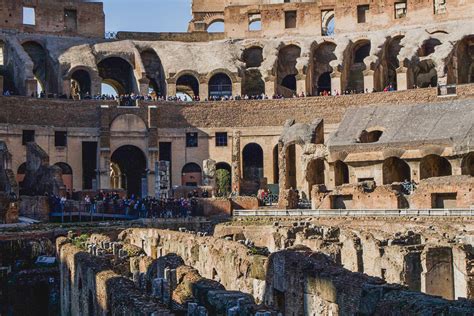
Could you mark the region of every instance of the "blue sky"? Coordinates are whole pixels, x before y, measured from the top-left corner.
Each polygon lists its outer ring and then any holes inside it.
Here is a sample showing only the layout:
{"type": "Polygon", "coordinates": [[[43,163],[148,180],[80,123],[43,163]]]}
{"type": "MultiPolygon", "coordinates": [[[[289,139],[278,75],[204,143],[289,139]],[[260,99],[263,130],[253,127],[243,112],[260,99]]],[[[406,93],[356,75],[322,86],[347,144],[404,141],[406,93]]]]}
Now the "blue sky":
{"type": "Polygon", "coordinates": [[[103,0],[106,17],[106,30],[111,32],[120,31],[162,32],[186,32],[188,23],[191,19],[191,0],[103,0]]]}

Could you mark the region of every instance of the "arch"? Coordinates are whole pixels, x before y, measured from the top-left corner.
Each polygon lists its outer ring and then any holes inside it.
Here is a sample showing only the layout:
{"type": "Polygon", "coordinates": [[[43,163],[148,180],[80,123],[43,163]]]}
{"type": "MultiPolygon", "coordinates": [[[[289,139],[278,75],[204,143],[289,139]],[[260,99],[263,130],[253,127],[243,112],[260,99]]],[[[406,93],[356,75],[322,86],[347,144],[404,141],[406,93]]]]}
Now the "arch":
{"type": "Polygon", "coordinates": [[[334,170],[335,174],[334,175],[335,181],[335,185],[338,186],[349,183],[349,170],[347,164],[339,160],[337,160],[334,165],[334,170]]]}
{"type": "Polygon", "coordinates": [[[430,38],[426,40],[425,40],[418,50],[417,54],[419,58],[420,57],[426,57],[434,53],[436,46],[438,46],[442,44],[440,40],[436,38],[430,38]]]}
{"type": "Polygon", "coordinates": [[[187,94],[187,95],[196,97],[199,96],[199,82],[196,76],[195,75],[186,73],[187,74],[184,74],[180,75],[176,81],[176,89],[177,93],[182,93],[187,94]]]}
{"type": "Polygon", "coordinates": [[[231,167],[228,163],[222,162],[220,162],[216,164],[216,175],[217,195],[220,196],[228,196],[231,192],[231,180],[232,172],[231,167]]]}
{"type": "Polygon", "coordinates": [[[399,158],[395,157],[390,157],[385,159],[383,163],[382,169],[383,173],[383,184],[391,184],[397,182],[402,182],[406,180],[411,181],[411,171],[409,165],[403,160],[399,158]]]}
{"type": "Polygon", "coordinates": [[[223,33],[225,30],[225,26],[224,19],[220,18],[216,18],[218,19],[215,19],[207,25],[206,30],[209,33],[223,33]]]}
{"type": "Polygon", "coordinates": [[[244,147],[242,152],[243,172],[243,176],[244,180],[250,180],[259,181],[263,178],[264,174],[264,155],[262,147],[256,143],[249,143],[244,147]]]}
{"type": "Polygon", "coordinates": [[[223,73],[216,73],[209,79],[208,86],[209,98],[219,99],[225,97],[232,97],[232,80],[227,74],[223,73]]]}
{"type": "Polygon", "coordinates": [[[329,62],[337,59],[337,56],[335,54],[336,44],[331,41],[326,41],[318,45],[313,45],[311,56],[309,69],[307,75],[308,85],[310,88],[309,92],[313,95],[318,95],[325,94],[325,92],[331,92],[331,78],[330,76],[333,71],[333,69],[329,62]]]}
{"type": "Polygon", "coordinates": [[[325,183],[325,164],[323,159],[314,159],[309,162],[309,163],[307,167],[306,174],[306,179],[308,183],[308,196],[311,196],[311,193],[313,185],[324,185],[325,183]]]}
{"type": "Polygon", "coordinates": [[[297,63],[297,59],[301,56],[301,49],[299,46],[292,44],[285,46],[279,50],[277,64],[277,93],[286,97],[292,97],[296,92],[296,83],[297,79],[298,71],[296,67],[297,63]]]}
{"type": "Polygon", "coordinates": [[[110,132],[117,132],[121,133],[125,132],[129,133],[130,132],[143,133],[147,132],[147,127],[145,122],[138,116],[134,114],[122,114],[114,118],[110,126],[110,132]]]}
{"type": "Polygon", "coordinates": [[[274,146],[273,151],[273,182],[274,184],[278,184],[279,182],[279,148],[278,144],[274,146]]]}
{"type": "Polygon", "coordinates": [[[335,35],[335,11],[333,10],[324,10],[326,11],[322,11],[321,24],[322,35],[325,36],[331,36],[335,35]]]}
{"type": "Polygon", "coordinates": [[[387,41],[382,52],[381,61],[376,70],[375,75],[375,87],[378,91],[382,91],[386,88],[390,89],[397,90],[397,70],[400,66],[398,56],[403,46],[402,46],[401,42],[405,35],[397,35],[387,40],[387,41]]]}
{"type": "Polygon", "coordinates": [[[371,43],[368,39],[363,39],[356,42],[352,47],[351,52],[350,63],[348,66],[348,76],[346,85],[346,89],[357,93],[364,92],[364,71],[366,70],[366,66],[364,62],[365,58],[370,55],[371,47],[371,43]]]}
{"type": "Polygon", "coordinates": [[[263,56],[263,47],[259,46],[253,46],[245,48],[242,54],[242,61],[246,64],[246,68],[260,67],[264,59],[263,56]]]}
{"type": "Polygon", "coordinates": [[[262,77],[261,71],[257,68],[261,66],[264,59],[263,56],[263,48],[259,46],[252,46],[245,48],[242,54],[242,60],[245,64],[245,68],[244,77],[242,88],[242,95],[255,96],[261,95],[265,93],[265,83],[262,77]]]}
{"type": "Polygon", "coordinates": [[[414,81],[417,87],[422,88],[433,87],[437,87],[438,80],[436,68],[436,64],[431,59],[427,59],[420,62],[415,66],[413,71],[414,75],[414,81]]]}
{"type": "Polygon", "coordinates": [[[200,186],[202,183],[202,170],[200,166],[198,164],[194,163],[188,163],[183,166],[182,171],[182,185],[185,186],[194,186],[192,187],[200,186]]]}
{"type": "Polygon", "coordinates": [[[49,56],[47,51],[44,46],[39,43],[35,41],[25,41],[22,45],[23,49],[29,56],[33,63],[33,74],[37,80],[43,91],[41,92],[50,93],[57,93],[57,82],[53,65],[54,64],[49,56]]]}
{"type": "Polygon", "coordinates": [[[462,160],[461,166],[462,174],[463,175],[467,175],[474,176],[474,152],[469,152],[462,160]]]}
{"type": "Polygon", "coordinates": [[[146,184],[147,168],[147,160],[146,156],[140,148],[130,145],[124,145],[115,150],[111,156],[111,164],[115,164],[119,169],[121,177],[121,188],[126,190],[129,195],[141,196],[144,193],[146,184]]]}
{"type": "Polygon", "coordinates": [[[420,180],[421,180],[433,177],[439,177],[452,175],[452,167],[450,163],[446,158],[434,154],[423,157],[420,162],[420,180]]]}
{"type": "Polygon", "coordinates": [[[67,191],[72,192],[73,186],[73,170],[69,164],[63,162],[59,162],[54,164],[61,169],[62,173],[62,179],[67,191]]]}
{"type": "Polygon", "coordinates": [[[359,142],[362,143],[373,143],[378,142],[380,138],[383,134],[383,131],[379,130],[375,130],[367,131],[369,130],[366,130],[362,131],[359,137],[359,142]]]}
{"type": "Polygon", "coordinates": [[[120,57],[108,57],[103,59],[99,62],[97,66],[99,71],[99,75],[102,79],[102,82],[111,86],[116,90],[119,95],[129,94],[136,91],[136,83],[133,66],[126,60],[120,57]]]}
{"type": "Polygon", "coordinates": [[[158,96],[166,96],[166,85],[164,69],[161,60],[155,50],[151,49],[148,49],[141,52],[140,56],[145,69],[146,78],[150,81],[149,86],[149,90],[153,90],[158,96]]]}
{"type": "Polygon", "coordinates": [[[91,77],[88,71],[81,69],[76,69],[71,75],[71,96],[74,98],[79,98],[81,99],[87,96],[91,96],[91,77]]]}
{"type": "Polygon", "coordinates": [[[459,84],[474,83],[474,35],[470,35],[464,38],[463,38],[457,46],[455,52],[456,58],[454,59],[457,64],[453,66],[457,69],[457,83],[459,84]]]}

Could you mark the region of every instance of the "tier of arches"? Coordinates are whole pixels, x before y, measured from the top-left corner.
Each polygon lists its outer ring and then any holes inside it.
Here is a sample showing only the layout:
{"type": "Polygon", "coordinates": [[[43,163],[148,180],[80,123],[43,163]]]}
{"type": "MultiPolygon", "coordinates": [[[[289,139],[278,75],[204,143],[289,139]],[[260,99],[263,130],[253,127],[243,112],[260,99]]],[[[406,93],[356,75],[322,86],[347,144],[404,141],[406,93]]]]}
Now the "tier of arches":
{"type": "MultiPolygon", "coordinates": [[[[436,58],[431,58],[439,47],[445,45],[435,33],[422,42],[410,60],[404,58],[402,63],[401,51],[405,55],[404,35],[395,35],[386,39],[383,45],[374,45],[370,39],[361,39],[350,41],[342,51],[335,42],[329,40],[314,44],[309,48],[296,42],[286,43],[276,48],[276,54],[264,58],[264,44],[256,43],[242,49],[241,62],[237,70],[218,69],[208,74],[197,74],[191,69],[181,71],[182,76],[174,74],[167,75],[160,58],[155,50],[149,48],[139,51],[136,59],[117,55],[106,55],[98,58],[95,67],[79,66],[69,70],[61,79],[58,70],[59,65],[53,61],[47,48],[40,42],[33,40],[22,42],[22,48],[32,63],[32,75],[39,85],[34,92],[45,92],[45,94],[64,94],[81,97],[101,93],[101,84],[107,85],[117,94],[139,93],[143,94],[154,93],[158,96],[168,96],[180,92],[193,97],[223,97],[231,95],[245,95],[278,94],[286,96],[292,94],[304,93],[310,95],[348,91],[363,92],[369,90],[381,91],[389,87],[394,90],[436,86],[440,75],[445,76],[448,84],[453,83],[461,84],[474,82],[474,35],[468,35],[458,41],[448,58],[445,67],[440,67],[436,58]],[[266,67],[271,65],[271,69],[262,69],[264,60],[266,67]],[[69,87],[60,81],[65,80],[70,82],[69,87]]],[[[15,90],[14,73],[4,72],[5,82],[4,89],[15,90]]],[[[3,42],[2,47],[8,46],[8,42],[3,42]]]]}

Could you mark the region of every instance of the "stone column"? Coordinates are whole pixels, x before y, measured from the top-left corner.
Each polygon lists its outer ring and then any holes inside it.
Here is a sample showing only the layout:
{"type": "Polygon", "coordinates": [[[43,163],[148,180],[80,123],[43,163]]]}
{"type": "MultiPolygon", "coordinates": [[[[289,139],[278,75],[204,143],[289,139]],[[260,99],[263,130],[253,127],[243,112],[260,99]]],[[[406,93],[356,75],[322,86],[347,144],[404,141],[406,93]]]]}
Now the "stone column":
{"type": "Polygon", "coordinates": [[[270,78],[265,81],[265,94],[270,98],[275,94],[276,86],[275,78],[270,78]]]}
{"type": "Polygon", "coordinates": [[[452,175],[461,175],[462,173],[462,158],[452,158],[454,159],[449,159],[449,161],[452,167],[452,175]]]}
{"type": "Polygon", "coordinates": [[[99,157],[99,161],[97,173],[99,178],[98,182],[98,188],[103,189],[109,189],[110,187],[110,157],[111,155],[110,148],[100,148],[99,157]]]}
{"type": "Polygon", "coordinates": [[[310,91],[307,91],[306,86],[306,76],[304,75],[299,75],[297,76],[296,91],[297,95],[300,95],[302,91],[303,93],[304,91],[305,95],[310,91]]]}
{"type": "Polygon", "coordinates": [[[343,89],[342,85],[341,74],[342,73],[334,71],[330,76],[331,76],[331,89],[332,89],[331,93],[334,93],[334,90],[338,90],[340,95],[341,94],[342,94],[343,89]]]}
{"type": "Polygon", "coordinates": [[[409,82],[408,77],[408,73],[407,68],[402,66],[403,67],[399,67],[396,71],[397,81],[397,90],[401,91],[403,90],[407,90],[409,86],[408,87],[409,82]]]}
{"type": "Polygon", "coordinates": [[[139,85],[138,90],[139,88],[139,94],[142,95],[148,95],[148,91],[150,83],[150,80],[147,78],[143,78],[138,81],[139,85]]]}
{"type": "Polygon", "coordinates": [[[417,184],[420,180],[420,161],[407,161],[408,166],[409,164],[411,175],[411,180],[415,181],[417,184]]]}
{"type": "Polygon", "coordinates": [[[176,88],[176,84],[175,82],[169,83],[171,82],[168,82],[167,89],[167,96],[175,96],[177,92],[176,88]]]}
{"type": "Polygon", "coordinates": [[[372,92],[374,88],[374,71],[372,70],[366,70],[363,72],[364,76],[364,91],[372,92]]]}
{"type": "Polygon", "coordinates": [[[203,101],[208,98],[208,83],[206,82],[200,82],[199,87],[199,96],[201,100],[202,101],[203,101]]]}
{"type": "Polygon", "coordinates": [[[234,131],[232,139],[233,143],[232,144],[232,192],[237,195],[240,195],[241,187],[241,131],[234,131]]]}
{"type": "Polygon", "coordinates": [[[232,94],[233,96],[240,95],[242,94],[241,83],[242,82],[236,82],[232,83],[232,94]]]}

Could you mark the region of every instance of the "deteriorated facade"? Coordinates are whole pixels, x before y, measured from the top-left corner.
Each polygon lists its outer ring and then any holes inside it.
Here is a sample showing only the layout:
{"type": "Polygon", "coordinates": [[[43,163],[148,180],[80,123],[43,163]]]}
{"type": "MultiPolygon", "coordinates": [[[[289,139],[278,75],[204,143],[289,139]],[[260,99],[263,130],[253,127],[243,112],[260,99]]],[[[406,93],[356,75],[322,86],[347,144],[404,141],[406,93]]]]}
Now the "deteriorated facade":
{"type": "MultiPolygon", "coordinates": [[[[172,186],[196,186],[212,183],[206,168],[210,161],[232,173],[232,188],[240,194],[253,194],[268,185],[279,185],[282,208],[293,207],[288,190],[298,190],[304,198],[328,201],[313,203],[314,207],[350,207],[358,185],[368,181],[380,187],[411,180],[417,182],[438,177],[472,176],[474,172],[473,136],[474,64],[473,5],[465,1],[411,1],[370,3],[352,2],[337,3],[330,1],[277,3],[273,1],[194,1],[189,33],[119,33],[115,39],[104,39],[104,20],[101,3],[62,1],[39,0],[22,2],[2,1],[1,41],[0,86],[10,97],[1,97],[0,136],[10,156],[8,169],[22,184],[26,173],[26,143],[33,141],[47,154],[51,164],[61,168],[63,185],[70,190],[127,188],[129,192],[154,196],[158,181],[157,161],[170,161],[172,186]],[[116,101],[90,100],[100,92],[105,83],[119,94],[153,94],[165,98],[179,93],[202,101],[186,103],[142,100],[122,107],[116,101]],[[217,21],[225,22],[225,33],[215,35],[207,32],[210,25],[217,21]],[[242,96],[239,101],[204,102],[231,96],[242,96]],[[260,22],[260,31],[248,29],[255,22],[260,22]],[[259,96],[265,100],[246,100],[245,96],[259,96]],[[334,191],[343,184],[354,187],[334,191]],[[275,95],[288,97],[280,100],[271,99],[275,95]],[[40,90],[45,98],[35,98],[40,90]]],[[[446,178],[445,186],[426,184],[433,189],[430,207],[465,207],[472,204],[472,191],[458,194],[457,182],[446,178]]],[[[381,191],[394,196],[390,207],[419,207],[405,200],[401,191],[386,188],[381,191]]]]}

